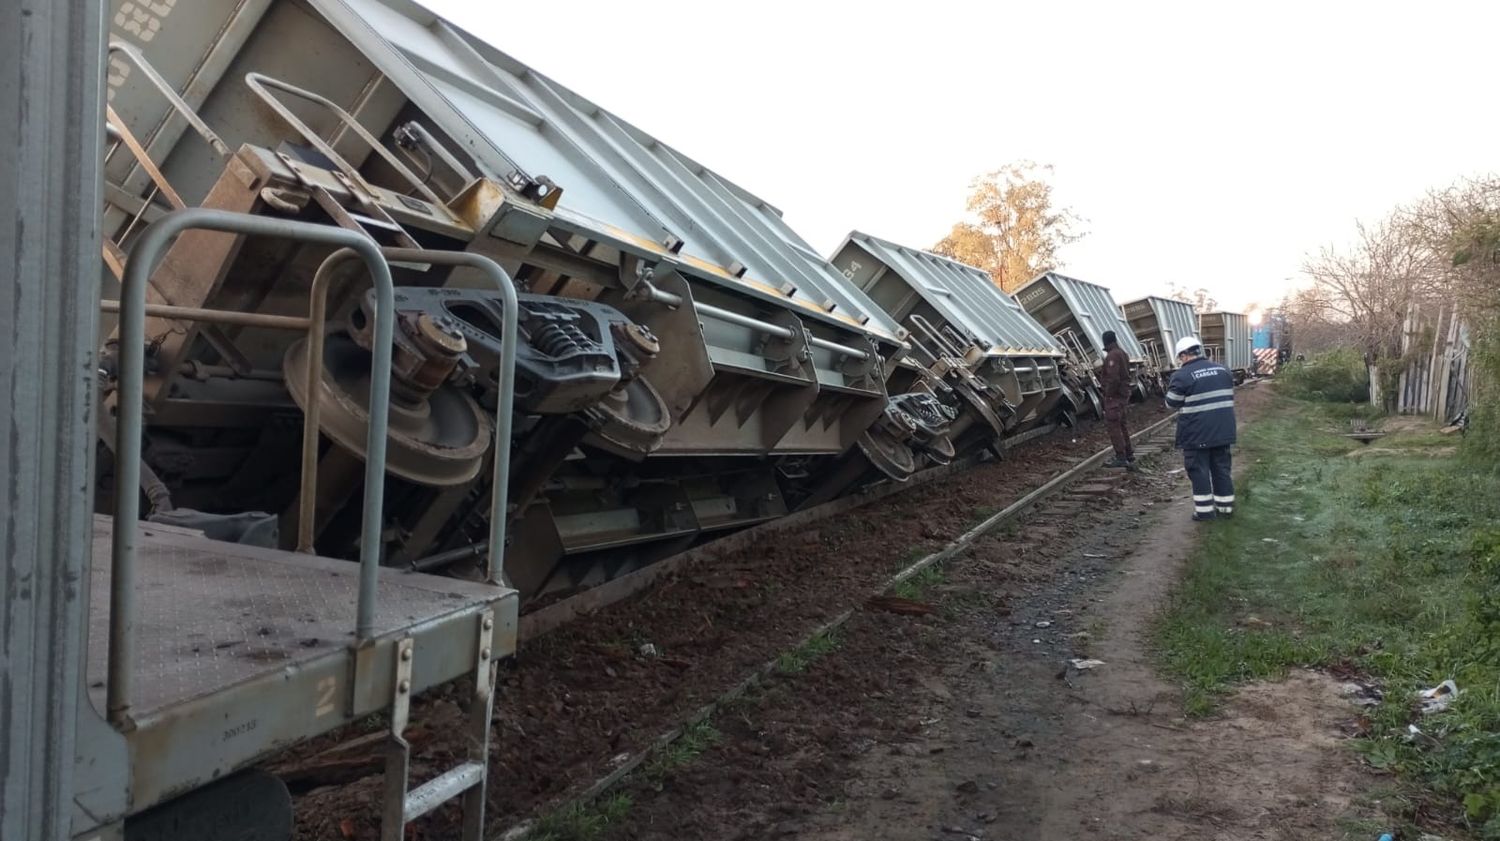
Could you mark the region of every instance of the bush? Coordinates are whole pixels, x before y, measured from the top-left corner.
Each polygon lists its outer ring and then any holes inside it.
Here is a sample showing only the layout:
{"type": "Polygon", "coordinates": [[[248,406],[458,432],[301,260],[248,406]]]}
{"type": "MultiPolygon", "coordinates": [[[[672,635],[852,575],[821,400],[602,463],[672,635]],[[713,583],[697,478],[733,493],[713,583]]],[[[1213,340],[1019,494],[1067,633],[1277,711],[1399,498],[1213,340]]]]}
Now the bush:
{"type": "Polygon", "coordinates": [[[1472,379],[1468,413],[1468,427],[1464,436],[1464,450],[1466,455],[1492,467],[1500,464],[1500,325],[1492,322],[1476,332],[1469,358],[1472,379]]]}
{"type": "Polygon", "coordinates": [[[1369,398],[1369,384],[1368,371],[1360,354],[1351,349],[1338,349],[1318,354],[1303,362],[1291,362],[1278,371],[1279,390],[1293,398],[1340,403],[1367,403],[1369,398]]]}

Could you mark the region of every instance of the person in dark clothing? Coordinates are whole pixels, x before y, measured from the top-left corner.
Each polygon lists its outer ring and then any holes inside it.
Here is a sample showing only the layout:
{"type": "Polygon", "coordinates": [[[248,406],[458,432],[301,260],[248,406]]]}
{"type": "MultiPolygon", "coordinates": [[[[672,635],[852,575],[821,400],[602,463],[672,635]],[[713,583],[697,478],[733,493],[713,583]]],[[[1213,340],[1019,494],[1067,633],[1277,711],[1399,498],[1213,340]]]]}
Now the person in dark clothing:
{"type": "Polygon", "coordinates": [[[1200,521],[1232,517],[1234,503],[1232,476],[1231,447],[1236,442],[1236,420],[1234,410],[1234,378],[1229,370],[1203,356],[1200,339],[1186,336],[1178,342],[1176,349],[1180,367],[1170,379],[1166,399],[1167,407],[1180,410],[1177,426],[1176,446],[1183,451],[1185,467],[1191,482],[1194,500],[1193,520],[1200,521]]]}
{"type": "Polygon", "coordinates": [[[1102,336],[1105,353],[1100,374],[1105,423],[1115,456],[1106,466],[1133,469],[1135,465],[1133,448],[1126,421],[1126,415],[1132,387],[1129,357],[1121,347],[1114,331],[1105,331],[1102,336]]]}

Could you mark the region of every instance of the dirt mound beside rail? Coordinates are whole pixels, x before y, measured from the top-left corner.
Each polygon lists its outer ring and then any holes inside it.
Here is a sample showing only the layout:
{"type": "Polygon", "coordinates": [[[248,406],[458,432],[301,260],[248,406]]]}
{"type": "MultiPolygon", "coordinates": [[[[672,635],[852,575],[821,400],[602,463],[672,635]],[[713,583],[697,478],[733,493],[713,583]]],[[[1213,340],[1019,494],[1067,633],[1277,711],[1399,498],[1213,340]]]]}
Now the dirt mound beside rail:
{"type": "MultiPolygon", "coordinates": [[[[624,754],[638,750],[693,709],[715,697],[827,619],[857,604],[886,577],[1108,444],[1103,428],[1087,423],[1080,430],[1056,432],[1016,448],[1005,461],[979,466],[729,554],[710,565],[690,568],[635,597],[524,645],[518,657],[501,675],[491,752],[489,821],[496,828],[507,826],[607,775],[624,754]]],[[[335,777],[300,781],[297,792],[298,840],[378,837],[379,764],[346,762],[335,777]]],[[[460,750],[441,735],[455,715],[461,686],[420,698],[412,714],[413,727],[428,733],[413,759],[413,784],[456,764],[460,750]]],[[[458,812],[452,804],[408,832],[411,839],[449,838],[458,812]]],[[[334,743],[328,739],[272,766],[285,769],[307,766],[307,756],[334,743]]],[[[1142,427],[1166,415],[1153,405],[1132,407],[1132,425],[1142,427]]]]}

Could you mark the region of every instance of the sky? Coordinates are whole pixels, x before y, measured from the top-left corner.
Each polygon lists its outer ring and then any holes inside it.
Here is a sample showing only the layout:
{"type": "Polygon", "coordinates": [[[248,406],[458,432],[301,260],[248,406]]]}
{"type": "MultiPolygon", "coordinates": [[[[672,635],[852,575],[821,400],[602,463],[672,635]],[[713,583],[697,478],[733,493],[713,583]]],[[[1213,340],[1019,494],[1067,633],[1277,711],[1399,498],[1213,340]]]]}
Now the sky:
{"type": "Polygon", "coordinates": [[[778,207],[792,227],[826,256],[852,228],[918,247],[930,247],[961,217],[972,177],[1019,159],[1051,164],[1056,199],[1086,219],[1087,237],[1062,251],[1063,271],[1111,287],[1118,301],[1165,292],[1169,285],[1207,289],[1228,309],[1272,303],[1299,283],[1302,258],[1325,244],[1348,242],[1356,219],[1372,219],[1458,177],[1500,169],[1500,121],[1491,35],[1500,29],[1500,2],[1046,2],[916,2],[577,0],[565,4],[422,0],[425,5],[778,207]]]}

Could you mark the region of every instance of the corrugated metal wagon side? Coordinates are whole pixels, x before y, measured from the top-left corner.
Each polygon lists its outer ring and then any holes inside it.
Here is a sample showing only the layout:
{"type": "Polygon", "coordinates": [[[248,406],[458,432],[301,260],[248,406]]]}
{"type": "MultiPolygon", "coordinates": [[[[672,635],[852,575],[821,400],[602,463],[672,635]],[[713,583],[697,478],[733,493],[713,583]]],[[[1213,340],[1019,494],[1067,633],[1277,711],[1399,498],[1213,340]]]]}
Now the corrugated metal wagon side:
{"type": "Polygon", "coordinates": [[[1220,311],[1200,314],[1200,334],[1206,355],[1233,371],[1240,380],[1248,376],[1253,367],[1253,359],[1250,330],[1247,316],[1240,313],[1220,311]]]}
{"type": "Polygon", "coordinates": [[[1179,367],[1175,353],[1176,341],[1197,333],[1197,318],[1191,303],[1174,299],[1152,296],[1125,303],[1121,310],[1147,358],[1147,366],[1161,380],[1179,367]]]}
{"type": "Polygon", "coordinates": [[[978,269],[936,254],[907,247],[857,231],[850,233],[831,259],[834,265],[908,332],[914,355],[960,393],[965,409],[953,426],[954,439],[983,444],[990,442],[980,429],[994,437],[1046,421],[1064,395],[1063,349],[1056,339],[978,269]]]}

